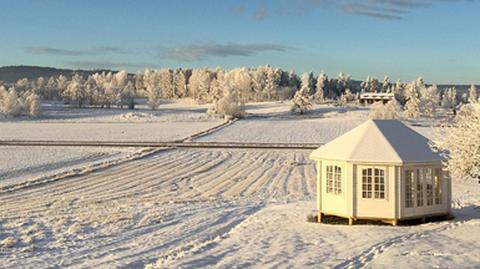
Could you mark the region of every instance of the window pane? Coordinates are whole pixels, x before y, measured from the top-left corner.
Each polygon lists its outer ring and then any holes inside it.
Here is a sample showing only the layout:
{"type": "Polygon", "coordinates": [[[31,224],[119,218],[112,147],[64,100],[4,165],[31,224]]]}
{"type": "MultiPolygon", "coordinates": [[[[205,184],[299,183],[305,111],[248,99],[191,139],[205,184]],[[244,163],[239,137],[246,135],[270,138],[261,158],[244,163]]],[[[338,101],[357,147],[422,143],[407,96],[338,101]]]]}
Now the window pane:
{"type": "Polygon", "coordinates": [[[412,207],[411,192],[411,172],[410,170],[406,170],[405,173],[405,207],[408,208],[412,207]]]}
{"type": "Polygon", "coordinates": [[[375,199],[384,199],[385,195],[385,187],[384,170],[382,169],[377,169],[376,167],[375,172],[375,180],[374,178],[375,186],[375,199]]]}
{"type": "Polygon", "coordinates": [[[372,172],[370,168],[366,168],[368,169],[362,169],[362,197],[365,198],[371,198],[372,193],[372,181],[371,174],[372,172]]]}
{"type": "Polygon", "coordinates": [[[327,170],[326,175],[326,192],[328,193],[332,193],[333,191],[333,167],[331,166],[327,166],[326,169],[327,170]]]}
{"type": "Polygon", "coordinates": [[[426,198],[427,206],[429,206],[433,205],[433,180],[432,176],[433,176],[431,168],[426,168],[425,171],[425,178],[426,194],[426,198]]]}
{"type": "Polygon", "coordinates": [[[441,170],[440,168],[436,168],[435,171],[434,181],[435,197],[435,204],[442,204],[442,196],[441,177],[441,170]]]}
{"type": "Polygon", "coordinates": [[[417,174],[416,179],[417,201],[417,205],[418,207],[422,207],[423,205],[423,194],[424,174],[424,170],[422,169],[418,169],[416,170],[417,174]]]}

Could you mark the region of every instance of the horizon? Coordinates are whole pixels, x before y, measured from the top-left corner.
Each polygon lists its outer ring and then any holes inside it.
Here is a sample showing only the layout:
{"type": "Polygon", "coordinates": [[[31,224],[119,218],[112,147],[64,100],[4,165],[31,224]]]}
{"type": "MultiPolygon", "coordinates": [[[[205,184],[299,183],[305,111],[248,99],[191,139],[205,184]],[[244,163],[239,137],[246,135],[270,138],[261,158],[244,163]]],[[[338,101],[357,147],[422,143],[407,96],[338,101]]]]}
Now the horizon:
{"type": "Polygon", "coordinates": [[[324,71],[330,76],[343,72],[351,75],[354,80],[364,80],[368,74],[381,79],[388,74],[392,82],[400,79],[404,82],[409,82],[420,76],[430,83],[441,84],[480,84],[480,79],[476,73],[480,66],[480,57],[476,51],[480,44],[480,37],[472,34],[479,22],[475,7],[480,7],[480,1],[386,0],[354,1],[309,0],[279,1],[264,0],[246,3],[237,0],[200,2],[195,1],[167,2],[101,1],[87,1],[80,3],[68,2],[23,0],[12,3],[0,3],[0,7],[6,14],[0,30],[8,39],[0,45],[1,66],[40,66],[58,68],[91,70],[100,69],[125,70],[129,72],[137,72],[149,68],[230,68],[269,65],[287,70],[295,70],[297,74],[324,71]]]}
{"type": "MultiPolygon", "coordinates": [[[[127,71],[130,75],[139,74],[143,74],[145,70],[141,70],[133,72],[121,69],[89,69],[75,68],[77,69],[71,68],[62,68],[50,66],[44,66],[22,65],[9,65],[5,66],[0,66],[0,68],[17,68],[21,67],[34,68],[49,68],[59,70],[66,70],[74,72],[95,72],[99,73],[106,72],[114,72],[127,71]]],[[[448,86],[456,86],[469,87],[474,84],[476,87],[480,87],[480,84],[470,83],[458,83],[454,84],[446,83],[437,83],[433,82],[425,81],[425,85],[448,86]]],[[[359,78],[351,77],[351,80],[355,82],[362,82],[366,80],[363,78],[359,78]]],[[[324,73],[330,78],[336,77],[336,74],[330,74],[327,72],[324,73]]],[[[411,81],[400,81],[403,83],[412,83],[415,79],[411,81]]],[[[391,85],[395,84],[396,80],[390,80],[391,85]]],[[[304,74],[298,73],[293,70],[295,73],[301,77],[304,74]]],[[[384,77],[376,77],[380,82],[384,77]]],[[[245,68],[255,68],[259,66],[251,66],[245,68]]],[[[237,67],[233,67],[224,70],[230,70],[234,68],[239,68],[237,67]]],[[[189,67],[178,67],[184,69],[189,69],[189,67]]],[[[313,75],[316,76],[319,74],[314,72],[313,71],[313,75]]],[[[212,67],[211,69],[220,68],[218,67],[212,67]]],[[[276,66],[272,66],[273,68],[277,68],[276,66]]],[[[282,71],[287,71],[286,69],[282,71]]]]}

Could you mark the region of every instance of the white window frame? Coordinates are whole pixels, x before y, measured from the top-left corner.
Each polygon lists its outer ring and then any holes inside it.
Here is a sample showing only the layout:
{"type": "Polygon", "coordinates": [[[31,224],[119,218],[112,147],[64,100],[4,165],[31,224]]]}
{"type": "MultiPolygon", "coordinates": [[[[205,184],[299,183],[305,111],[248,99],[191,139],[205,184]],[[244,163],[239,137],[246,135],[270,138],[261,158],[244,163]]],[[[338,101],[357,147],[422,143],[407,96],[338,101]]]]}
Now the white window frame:
{"type": "Polygon", "coordinates": [[[387,171],[387,167],[369,166],[361,166],[359,170],[361,179],[361,195],[362,199],[383,200],[387,199],[388,188],[387,171]]]}
{"type": "Polygon", "coordinates": [[[433,206],[434,204],[434,188],[433,184],[434,178],[434,171],[431,167],[427,167],[423,169],[424,173],[424,180],[426,199],[426,206],[433,206]]]}
{"type": "Polygon", "coordinates": [[[415,198],[415,194],[416,188],[415,190],[416,185],[415,174],[415,169],[407,169],[404,171],[405,179],[405,208],[411,208],[415,207],[416,200],[415,198]]]}
{"type": "Polygon", "coordinates": [[[423,171],[424,168],[423,167],[421,168],[417,168],[415,169],[416,195],[416,207],[423,207],[425,206],[424,191],[425,174],[423,171]]]}
{"type": "Polygon", "coordinates": [[[329,194],[342,195],[343,191],[342,184],[343,184],[342,179],[342,167],[334,164],[328,164],[325,169],[326,173],[325,172],[326,178],[326,193],[329,194]]]}
{"type": "Polygon", "coordinates": [[[441,168],[434,168],[434,184],[433,182],[434,187],[435,205],[441,205],[443,202],[443,197],[442,178],[442,172],[441,168]]]}

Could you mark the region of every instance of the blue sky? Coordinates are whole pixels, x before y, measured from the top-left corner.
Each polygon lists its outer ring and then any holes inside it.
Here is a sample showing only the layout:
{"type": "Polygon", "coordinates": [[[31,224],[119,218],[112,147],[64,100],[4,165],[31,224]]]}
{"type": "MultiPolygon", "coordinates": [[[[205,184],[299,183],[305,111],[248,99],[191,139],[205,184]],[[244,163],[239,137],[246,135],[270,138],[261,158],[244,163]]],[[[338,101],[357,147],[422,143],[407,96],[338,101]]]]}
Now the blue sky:
{"type": "Polygon", "coordinates": [[[0,25],[0,65],[34,65],[75,68],[103,68],[124,69],[134,72],[145,68],[178,67],[219,67],[254,66],[268,64],[299,73],[310,71],[317,73],[322,70],[333,76],[340,72],[350,73],[354,79],[362,79],[369,74],[382,78],[386,73],[394,80],[411,81],[417,76],[423,76],[427,82],[444,83],[480,83],[480,36],[477,31],[480,24],[480,1],[472,0],[262,0],[240,1],[236,0],[128,1],[93,1],[7,0],[0,2],[2,21],[0,25]]]}

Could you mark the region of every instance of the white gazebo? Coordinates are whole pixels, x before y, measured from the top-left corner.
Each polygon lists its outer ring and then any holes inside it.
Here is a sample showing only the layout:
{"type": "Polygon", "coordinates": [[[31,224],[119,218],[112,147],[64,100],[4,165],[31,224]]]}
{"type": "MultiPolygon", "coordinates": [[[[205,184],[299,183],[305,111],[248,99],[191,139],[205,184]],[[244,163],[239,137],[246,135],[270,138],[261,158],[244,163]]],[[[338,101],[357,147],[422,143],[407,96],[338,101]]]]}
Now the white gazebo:
{"type": "Polygon", "coordinates": [[[427,217],[446,215],[450,214],[451,198],[451,183],[442,170],[441,157],[430,149],[428,139],[414,131],[398,120],[369,120],[352,130],[312,152],[310,158],[317,162],[317,197],[318,219],[321,222],[324,215],[331,215],[348,218],[350,224],[359,219],[378,220],[396,225],[400,220],[419,218],[423,220],[427,217]]]}

